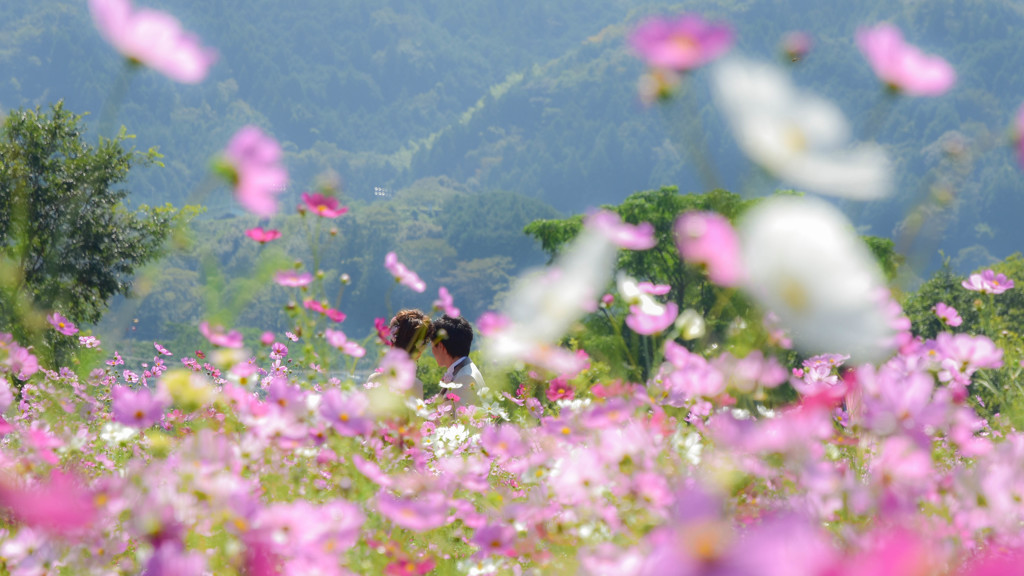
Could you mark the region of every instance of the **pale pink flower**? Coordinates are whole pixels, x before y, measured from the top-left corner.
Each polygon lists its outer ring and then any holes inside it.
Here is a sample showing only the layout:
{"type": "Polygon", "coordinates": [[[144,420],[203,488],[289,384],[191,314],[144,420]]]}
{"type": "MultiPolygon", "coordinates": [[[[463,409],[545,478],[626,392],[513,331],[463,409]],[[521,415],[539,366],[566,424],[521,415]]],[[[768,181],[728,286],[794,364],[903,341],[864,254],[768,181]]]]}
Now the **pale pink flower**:
{"type": "Polygon", "coordinates": [[[301,196],[305,208],[319,216],[332,219],[342,215],[348,212],[347,206],[340,206],[336,198],[318,193],[311,194],[307,192],[301,196]]]}
{"type": "Polygon", "coordinates": [[[952,327],[956,327],[961,325],[963,320],[956,309],[942,302],[939,302],[932,308],[938,318],[944,323],[952,327]]]}
{"type": "Polygon", "coordinates": [[[69,534],[78,533],[94,522],[97,513],[93,495],[71,475],[53,470],[48,480],[27,488],[22,488],[4,484],[0,486],[0,506],[6,508],[17,522],[55,534],[69,534]]]}
{"type": "Polygon", "coordinates": [[[441,493],[433,492],[422,494],[416,497],[405,498],[394,496],[383,490],[376,497],[377,511],[400,527],[419,532],[430,530],[447,524],[449,506],[446,498],[441,493]]]}
{"type": "Polygon", "coordinates": [[[810,50],[812,46],[812,40],[810,35],[802,31],[791,31],[784,35],[781,42],[781,49],[786,59],[792,62],[797,62],[803,59],[810,50]]]}
{"type": "Polygon", "coordinates": [[[89,0],[89,7],[94,22],[102,37],[131,62],[149,67],[178,82],[193,84],[200,82],[207,76],[209,69],[216,59],[216,52],[201,45],[196,35],[184,30],[176,18],[164,12],[150,9],[135,10],[129,0],[89,0]]]}
{"type": "Polygon", "coordinates": [[[61,334],[70,336],[76,334],[79,330],[73,323],[58,312],[56,311],[47,316],[48,322],[61,334]]]}
{"type": "Polygon", "coordinates": [[[472,539],[472,543],[479,547],[483,555],[496,555],[500,556],[505,555],[513,556],[515,552],[515,543],[517,535],[515,528],[511,525],[505,524],[489,524],[478,529],[474,534],[472,539]]]}
{"type": "Polygon", "coordinates": [[[996,275],[993,270],[989,269],[979,274],[971,274],[968,280],[962,281],[962,285],[966,290],[976,291],[988,294],[1000,294],[1014,287],[1014,282],[1001,273],[996,275]]]}
{"type": "Polygon", "coordinates": [[[1014,141],[1017,154],[1018,163],[1024,168],[1024,104],[1018,110],[1011,130],[1011,134],[1014,141]]]}
{"type": "Polygon", "coordinates": [[[39,365],[38,358],[30,352],[30,348],[26,348],[12,342],[8,348],[8,355],[5,363],[10,367],[10,371],[20,380],[26,380],[39,370],[39,365]]]}
{"type": "Polygon", "coordinates": [[[164,411],[169,405],[166,399],[145,388],[135,390],[122,386],[114,386],[111,391],[111,408],[113,420],[129,426],[144,429],[160,421],[164,411]]]}
{"type": "Polygon", "coordinates": [[[156,349],[159,354],[169,356],[173,355],[170,351],[163,346],[158,343],[154,342],[154,348],[156,349]]]}
{"type": "Polygon", "coordinates": [[[451,317],[456,317],[460,316],[460,310],[453,305],[453,298],[447,288],[443,286],[439,288],[438,297],[433,303],[433,307],[442,311],[447,315],[451,317]]]}
{"type": "Polygon", "coordinates": [[[630,313],[625,320],[628,327],[638,334],[649,335],[660,333],[672,326],[678,314],[678,306],[674,302],[670,302],[660,307],[660,310],[652,311],[647,310],[642,306],[635,305],[630,307],[630,313]]]}
{"type": "Polygon", "coordinates": [[[398,261],[397,256],[395,252],[388,252],[385,258],[385,266],[391,274],[395,277],[396,281],[412,289],[413,291],[421,293],[425,291],[426,285],[419,277],[416,273],[408,269],[405,265],[398,261]]]}
{"type": "Polygon", "coordinates": [[[278,285],[288,287],[302,287],[307,286],[313,282],[313,276],[307,272],[301,272],[290,270],[277,272],[274,277],[274,280],[278,285]]]}
{"type": "Polygon", "coordinates": [[[505,316],[496,312],[485,312],[477,319],[476,326],[481,335],[487,336],[496,333],[509,325],[509,319],[505,316]]]}
{"type": "Polygon", "coordinates": [[[369,402],[365,395],[357,393],[345,395],[337,388],[333,388],[326,391],[321,398],[320,414],[334,429],[340,436],[359,436],[367,434],[372,430],[373,421],[365,416],[369,407],[369,402]]]}
{"type": "Polygon", "coordinates": [[[730,48],[733,38],[732,30],[728,26],[709,22],[697,15],[686,14],[674,19],[652,19],[639,26],[631,35],[629,41],[634,51],[652,67],[683,71],[691,70],[712,61],[730,48]]]}
{"type": "Polygon", "coordinates": [[[408,391],[415,385],[416,371],[416,363],[404,349],[392,347],[388,349],[381,361],[379,368],[379,377],[375,380],[378,384],[387,386],[398,391],[408,391]]]}
{"type": "Polygon", "coordinates": [[[685,261],[705,267],[710,281],[723,286],[735,286],[742,278],[742,269],[739,240],[736,233],[727,219],[722,215],[711,212],[688,212],[677,219],[675,226],[677,248],[685,261]]]}
{"type": "Polygon", "coordinates": [[[245,235],[255,241],[262,244],[275,240],[281,237],[281,231],[273,229],[265,230],[261,227],[254,227],[254,228],[246,230],[245,235]]]}
{"type": "Polygon", "coordinates": [[[87,348],[95,348],[100,345],[100,341],[96,337],[92,336],[79,336],[79,344],[87,348]]]}
{"type": "Polygon", "coordinates": [[[621,248],[631,250],[646,250],[654,247],[657,242],[654,236],[654,226],[647,222],[643,222],[637,225],[633,225],[623,222],[617,213],[603,210],[587,216],[584,220],[584,225],[589,228],[598,231],[614,244],[621,248]]]}
{"type": "Polygon", "coordinates": [[[282,151],[277,141],[263,133],[258,127],[250,125],[242,128],[233,136],[223,154],[225,161],[220,167],[233,185],[237,201],[248,211],[258,216],[268,218],[277,212],[276,196],[283,191],[287,183],[288,175],[281,162],[282,151]]]}
{"type": "Polygon", "coordinates": [[[329,345],[339,350],[344,354],[359,358],[363,357],[367,351],[356,342],[348,340],[347,336],[342,331],[326,328],[324,335],[329,345]]]}
{"type": "Polygon", "coordinates": [[[856,36],[857,44],[878,77],[891,89],[913,96],[939,96],[948,91],[956,82],[956,73],[947,61],[938,56],[926,55],[915,46],[905,43],[902,34],[898,28],[890,24],[883,23],[874,27],[860,29],[856,36]]]}
{"type": "Polygon", "coordinates": [[[213,345],[228,348],[241,348],[243,345],[243,336],[236,330],[226,331],[224,327],[219,325],[215,326],[211,326],[208,322],[204,321],[199,324],[199,329],[202,335],[208,339],[213,345]]]}

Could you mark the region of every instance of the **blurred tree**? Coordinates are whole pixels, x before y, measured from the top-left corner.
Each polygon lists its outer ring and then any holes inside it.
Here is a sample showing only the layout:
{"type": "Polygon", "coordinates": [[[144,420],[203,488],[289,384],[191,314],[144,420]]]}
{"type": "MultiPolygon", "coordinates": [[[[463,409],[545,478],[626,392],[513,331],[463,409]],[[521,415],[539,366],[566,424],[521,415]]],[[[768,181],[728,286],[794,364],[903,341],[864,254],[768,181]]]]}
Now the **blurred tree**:
{"type": "MultiPolygon", "coordinates": [[[[41,344],[38,328],[46,326],[40,321],[47,312],[57,310],[76,323],[97,323],[114,294],[128,294],[134,270],[158,256],[179,215],[186,218],[191,211],[180,212],[172,207],[128,209],[124,202],[129,192],[114,187],[125,180],[134,162],[151,163],[157,156],[153,150],[142,155],[122,145],[129,137],[122,131],[115,139],[100,138],[96,146],[84,144],[80,117],[66,110],[60,101],[47,111],[22,109],[10,113],[0,128],[0,316],[0,331],[11,331],[19,341],[41,344]]],[[[45,332],[50,347],[61,361],[61,351],[69,348],[73,341],[66,337],[56,338],[51,330],[45,332]]]]}

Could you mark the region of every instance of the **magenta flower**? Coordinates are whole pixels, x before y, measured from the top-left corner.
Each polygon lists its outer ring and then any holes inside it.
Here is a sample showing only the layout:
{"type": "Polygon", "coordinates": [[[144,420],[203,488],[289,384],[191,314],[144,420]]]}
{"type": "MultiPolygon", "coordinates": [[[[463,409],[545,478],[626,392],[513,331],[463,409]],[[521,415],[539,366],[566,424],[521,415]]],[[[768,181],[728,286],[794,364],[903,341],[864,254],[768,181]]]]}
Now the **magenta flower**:
{"type": "Polygon", "coordinates": [[[219,326],[210,326],[208,322],[204,321],[199,324],[199,329],[202,335],[208,339],[213,345],[228,348],[241,348],[243,345],[243,336],[236,329],[226,333],[225,327],[219,326]]]}
{"type": "Polygon", "coordinates": [[[502,555],[515,556],[515,543],[517,535],[515,528],[511,525],[505,524],[489,524],[480,528],[475,532],[472,543],[478,546],[483,554],[488,555],[502,555]]]}
{"type": "Polygon", "coordinates": [[[154,342],[154,348],[156,349],[159,354],[169,356],[173,355],[170,351],[163,346],[158,343],[154,342]]]}
{"type": "Polygon", "coordinates": [[[318,193],[311,194],[307,193],[303,193],[301,197],[305,207],[315,214],[325,218],[336,218],[348,212],[347,206],[340,206],[336,198],[318,193]]]}
{"type": "Polygon", "coordinates": [[[73,323],[58,312],[55,311],[47,317],[48,322],[61,334],[70,336],[76,334],[79,330],[73,323]]]}
{"type": "Polygon", "coordinates": [[[395,252],[388,252],[385,258],[385,266],[388,270],[395,278],[397,282],[407,286],[416,292],[423,293],[426,288],[426,284],[420,279],[416,273],[408,269],[405,265],[398,261],[395,252]]]}
{"type": "Polygon", "coordinates": [[[685,72],[701,66],[713,60],[728,50],[732,43],[733,33],[728,26],[709,22],[696,15],[686,14],[674,19],[656,19],[650,20],[638,27],[631,35],[629,41],[634,51],[652,67],[685,72]]]}
{"type": "Polygon", "coordinates": [[[377,510],[384,516],[399,526],[413,531],[420,532],[440,527],[447,523],[449,506],[444,495],[436,492],[427,493],[415,498],[405,498],[394,496],[383,490],[377,494],[377,510]]]}
{"type": "Polygon", "coordinates": [[[233,186],[237,201],[247,210],[256,215],[269,218],[275,214],[277,209],[275,196],[283,191],[287,183],[288,175],[281,162],[282,151],[277,141],[263,133],[258,127],[250,125],[242,128],[233,136],[223,154],[225,160],[217,166],[233,186]]]}
{"type": "Polygon", "coordinates": [[[969,279],[962,282],[962,286],[968,290],[989,294],[1000,294],[1014,287],[1014,282],[1001,273],[997,275],[993,270],[989,269],[980,274],[974,274],[970,275],[969,279]]]}
{"type": "Polygon", "coordinates": [[[348,340],[347,336],[341,331],[328,328],[325,331],[325,338],[329,345],[339,350],[343,353],[358,358],[364,357],[366,351],[358,343],[348,340]]]}
{"type": "Polygon", "coordinates": [[[306,272],[289,271],[281,271],[275,274],[274,281],[279,285],[287,287],[303,287],[312,283],[313,277],[310,273],[306,272]]]}
{"type": "Polygon", "coordinates": [[[164,411],[168,406],[168,401],[146,388],[134,390],[123,386],[114,386],[111,391],[111,406],[113,419],[125,425],[143,429],[147,428],[160,421],[164,411]]]}
{"type": "Polygon", "coordinates": [[[259,243],[262,244],[275,240],[281,237],[281,232],[275,229],[265,230],[261,227],[257,227],[250,229],[245,232],[246,236],[259,243]]]}
{"type": "Polygon", "coordinates": [[[722,215],[711,212],[689,212],[679,217],[675,223],[676,243],[680,254],[686,261],[706,267],[706,271],[711,281],[723,286],[734,286],[742,279],[742,269],[739,239],[728,220],[722,215]]]}
{"type": "Polygon", "coordinates": [[[216,52],[201,45],[195,35],[182,29],[180,22],[174,17],[164,12],[148,9],[134,10],[130,0],[89,0],[89,7],[95,25],[102,36],[108,42],[132,63],[147,66],[175,81],[190,84],[198,83],[206,77],[209,69],[216,59],[216,52]]]}
{"type": "Polygon", "coordinates": [[[939,96],[948,91],[956,81],[956,72],[942,57],[926,55],[913,45],[906,44],[899,29],[891,24],[883,23],[871,28],[860,29],[856,36],[856,42],[877,76],[891,89],[913,96],[939,96]]]}
{"type": "Polygon", "coordinates": [[[453,298],[447,288],[443,286],[439,288],[438,299],[433,302],[433,307],[442,311],[449,316],[454,318],[460,316],[460,310],[453,305],[453,298]]]}
{"type": "Polygon", "coordinates": [[[359,436],[367,434],[372,430],[373,421],[366,417],[366,413],[369,407],[369,401],[364,395],[357,393],[345,395],[337,388],[333,388],[326,391],[321,398],[320,414],[334,429],[340,436],[359,436]]]}
{"type": "Polygon", "coordinates": [[[566,378],[562,377],[558,377],[551,380],[545,395],[549,401],[554,402],[561,400],[572,400],[575,396],[575,390],[573,386],[567,382],[566,378]]]}
{"type": "Polygon", "coordinates": [[[952,327],[956,327],[962,325],[962,319],[955,308],[949,306],[942,302],[938,302],[933,308],[934,311],[938,318],[944,323],[952,327]]]}
{"type": "Polygon", "coordinates": [[[654,247],[657,242],[655,238],[653,225],[647,222],[634,225],[623,222],[617,213],[603,210],[587,216],[584,220],[584,225],[601,233],[611,242],[621,248],[632,250],[646,250],[654,247]]]}

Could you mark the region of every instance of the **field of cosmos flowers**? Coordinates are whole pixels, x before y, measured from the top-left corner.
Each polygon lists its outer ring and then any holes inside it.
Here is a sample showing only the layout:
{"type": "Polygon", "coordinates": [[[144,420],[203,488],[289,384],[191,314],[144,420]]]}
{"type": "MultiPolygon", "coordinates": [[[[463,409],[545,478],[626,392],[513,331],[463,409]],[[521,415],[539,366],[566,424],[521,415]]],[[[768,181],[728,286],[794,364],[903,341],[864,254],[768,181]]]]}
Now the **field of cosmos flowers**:
{"type": "MultiPolygon", "coordinates": [[[[480,406],[455,407],[452,388],[425,400],[409,397],[417,365],[403,350],[390,349],[379,359],[382,376],[372,388],[346,375],[345,364],[375,348],[337,328],[346,315],[318,298],[316,271],[282,271],[275,281],[295,291],[296,330],[248,341],[230,327],[201,323],[208,350],[170,350],[154,342],[151,361],[133,366],[54,310],[46,328],[80,344],[72,366],[44,366],[33,349],[0,335],[0,574],[305,574],[523,574],[805,576],[1001,575],[1024,572],[1024,437],[1003,418],[981,416],[971,388],[979,374],[1003,367],[1003,353],[988,335],[959,332],[959,312],[943,303],[934,308],[949,330],[928,341],[915,337],[873,257],[843,214],[818,194],[859,201],[890,195],[893,169],[879,143],[853,141],[844,116],[833,104],[793,85],[784,67],[727,54],[735,41],[729,26],[687,15],[643,22],[629,37],[630,48],[651,67],[640,83],[641,97],[653,106],[685,89],[692,70],[709,66],[714,96],[744,153],[765,172],[807,194],[768,196],[733,223],[715,213],[680,214],[674,232],[680,263],[701,265],[712,282],[745,294],[762,307],[770,340],[738,357],[727,342],[706,342],[706,317],[660,299],[670,287],[614,273],[619,250],[650,250],[657,242],[649,223],[626,223],[608,210],[589,213],[580,234],[551,265],[514,285],[503,309],[477,318],[480,363],[489,383],[480,406]],[[584,315],[600,309],[623,315],[629,329],[660,344],[646,382],[617,379],[566,338],[584,315]],[[794,348],[801,360],[790,366],[771,353],[794,348]],[[791,401],[772,401],[780,387],[792,387],[791,401]]],[[[89,0],[98,31],[126,60],[181,82],[201,82],[216,56],[170,14],[135,8],[128,0],[89,0]]],[[[859,31],[856,42],[885,89],[897,97],[940,97],[956,80],[948,62],[915,49],[893,26],[883,24],[859,31]]],[[[236,133],[217,163],[242,207],[260,217],[273,216],[287,175],[278,143],[252,125],[236,133]]],[[[1013,280],[990,271],[972,276],[961,287],[991,301],[1013,287],[1013,280]]],[[[300,208],[311,218],[344,218],[348,209],[331,196],[310,192],[300,208]]],[[[384,263],[401,290],[426,291],[414,268],[391,252],[384,263]]],[[[807,36],[796,32],[786,42],[787,57],[797,61],[810,46],[807,36]]],[[[458,315],[451,293],[439,286],[434,311],[458,315]]],[[[260,227],[247,232],[256,243],[274,242],[281,232],[260,227]]]]}

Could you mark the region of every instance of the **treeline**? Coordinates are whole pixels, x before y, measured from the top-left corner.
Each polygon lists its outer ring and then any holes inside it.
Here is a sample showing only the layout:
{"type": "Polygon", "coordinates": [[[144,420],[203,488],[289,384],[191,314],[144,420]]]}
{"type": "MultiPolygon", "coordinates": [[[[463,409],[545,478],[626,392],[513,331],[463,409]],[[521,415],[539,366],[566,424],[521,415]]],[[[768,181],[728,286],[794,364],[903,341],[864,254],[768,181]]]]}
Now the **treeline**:
{"type": "Polygon", "coordinates": [[[808,0],[704,1],[680,5],[657,1],[627,6],[615,1],[522,2],[513,7],[497,1],[472,3],[350,0],[341,3],[316,0],[286,7],[264,0],[191,3],[157,0],[143,4],[172,12],[221,54],[209,80],[198,86],[178,86],[154,73],[129,74],[93,28],[84,2],[47,0],[0,6],[1,106],[10,109],[64,100],[70,111],[90,113],[89,122],[107,134],[125,124],[140,149],[160,148],[165,166],[134,171],[130,184],[134,203],[202,203],[211,219],[236,210],[228,193],[208,181],[208,163],[242,124],[258,123],[284,144],[293,181],[286,200],[291,203],[325,171],[337,172],[349,197],[369,201],[376,185],[398,190],[428,177],[444,177],[474,192],[508,190],[539,199],[563,211],[577,212],[604,202],[619,202],[632,191],[671,184],[700,191],[716,185],[754,196],[773,190],[738,153],[707,93],[703,71],[690,77],[688,96],[665,110],[642,108],[635,93],[642,66],[627,50],[624,36],[645,16],[692,11],[736,26],[736,52],[773,59],[781,36],[789,30],[808,30],[815,43],[809,56],[792,69],[798,84],[835,100],[849,117],[860,137],[877,139],[890,148],[900,178],[894,200],[846,209],[868,233],[898,238],[918,219],[927,222],[917,247],[934,269],[941,248],[961,272],[1012,253],[1024,240],[1013,216],[1022,206],[1019,171],[1007,146],[1006,129],[1024,93],[1024,50],[1014,36],[1024,22],[1023,10],[1010,0],[823,4],[808,0]],[[934,100],[888,100],[852,41],[857,27],[885,20],[898,24],[911,42],[952,62],[960,80],[952,93],[934,100]],[[694,168],[697,149],[712,160],[720,181],[705,182],[694,168]],[[935,195],[951,199],[939,210],[926,201],[935,195]],[[948,151],[959,146],[965,153],[951,159],[948,151]]]}

